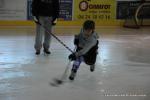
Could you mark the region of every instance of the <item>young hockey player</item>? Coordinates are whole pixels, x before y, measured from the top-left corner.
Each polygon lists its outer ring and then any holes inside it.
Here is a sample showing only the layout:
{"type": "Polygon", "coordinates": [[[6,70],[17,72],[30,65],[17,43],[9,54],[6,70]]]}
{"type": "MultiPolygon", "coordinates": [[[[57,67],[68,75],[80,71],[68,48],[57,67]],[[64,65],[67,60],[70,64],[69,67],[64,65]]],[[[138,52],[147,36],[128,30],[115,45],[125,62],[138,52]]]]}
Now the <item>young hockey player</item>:
{"type": "Polygon", "coordinates": [[[81,32],[77,35],[75,35],[74,44],[75,44],[77,48],[75,53],[73,53],[68,56],[69,60],[74,61],[71,71],[71,73],[69,77],[70,80],[74,80],[74,79],[81,63],[82,62],[84,61],[87,65],[90,65],[90,71],[93,72],[95,68],[96,56],[97,56],[98,44],[98,36],[96,32],[94,31],[95,29],[95,22],[91,20],[86,20],[83,25],[83,29],[81,29],[81,32]]]}

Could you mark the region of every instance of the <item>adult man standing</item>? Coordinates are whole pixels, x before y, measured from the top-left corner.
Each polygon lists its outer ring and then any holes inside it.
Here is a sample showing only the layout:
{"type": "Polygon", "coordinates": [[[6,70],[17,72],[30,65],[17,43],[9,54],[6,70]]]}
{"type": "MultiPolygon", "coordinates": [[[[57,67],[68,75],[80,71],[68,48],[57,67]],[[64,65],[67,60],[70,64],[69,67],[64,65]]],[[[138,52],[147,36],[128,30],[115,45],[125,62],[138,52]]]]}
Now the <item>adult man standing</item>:
{"type": "Polygon", "coordinates": [[[57,24],[54,22],[56,22],[59,15],[59,0],[33,0],[32,3],[32,13],[34,17],[34,21],[36,22],[36,32],[35,43],[34,47],[36,51],[36,53],[34,54],[38,55],[40,54],[42,46],[43,46],[43,52],[47,54],[48,54],[52,53],[49,51],[51,38],[51,34],[50,34],[47,32],[45,30],[40,24],[42,24],[50,33],[52,30],[52,25],[53,25],[57,24]],[[44,34],[44,42],[42,40],[44,34]],[[43,44],[41,43],[43,42],[43,44]]]}

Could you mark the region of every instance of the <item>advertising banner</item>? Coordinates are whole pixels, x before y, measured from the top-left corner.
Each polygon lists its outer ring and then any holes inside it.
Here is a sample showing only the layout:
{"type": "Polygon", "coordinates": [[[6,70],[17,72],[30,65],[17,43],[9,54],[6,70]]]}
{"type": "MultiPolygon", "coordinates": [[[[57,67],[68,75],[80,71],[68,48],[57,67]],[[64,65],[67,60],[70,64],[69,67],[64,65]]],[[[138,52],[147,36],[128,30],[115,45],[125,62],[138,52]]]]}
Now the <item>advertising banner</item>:
{"type": "MultiPolygon", "coordinates": [[[[134,18],[136,11],[141,4],[141,2],[139,1],[118,1],[117,4],[117,19],[123,19],[130,18],[134,18]]],[[[150,12],[150,6],[148,5],[143,6],[140,10],[138,16],[139,14],[138,18],[150,19],[150,15],[149,10],[150,12]]]]}
{"type": "Polygon", "coordinates": [[[60,14],[59,19],[62,20],[72,20],[72,12],[73,0],[59,0],[60,2],[60,14]]]}
{"type": "Polygon", "coordinates": [[[74,14],[73,19],[76,20],[84,20],[88,19],[97,20],[105,20],[103,21],[115,20],[116,18],[116,0],[74,0],[74,14]]]}
{"type": "Polygon", "coordinates": [[[27,0],[0,0],[0,20],[26,20],[27,13],[27,9],[26,4],[27,6],[27,0]]]}
{"type": "Polygon", "coordinates": [[[32,10],[32,6],[31,8],[32,2],[32,0],[27,0],[27,18],[28,20],[32,20],[33,19],[32,10]]]}

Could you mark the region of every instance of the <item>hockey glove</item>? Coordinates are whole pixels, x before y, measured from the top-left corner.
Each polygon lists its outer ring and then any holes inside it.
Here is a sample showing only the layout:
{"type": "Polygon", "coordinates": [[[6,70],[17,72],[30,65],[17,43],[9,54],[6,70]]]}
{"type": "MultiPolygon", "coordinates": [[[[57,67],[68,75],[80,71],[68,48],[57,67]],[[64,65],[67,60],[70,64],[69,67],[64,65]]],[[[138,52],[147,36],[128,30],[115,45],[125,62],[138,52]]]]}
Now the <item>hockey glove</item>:
{"type": "Polygon", "coordinates": [[[52,25],[55,26],[57,22],[57,18],[55,17],[53,17],[52,20],[52,25]]]}
{"type": "Polygon", "coordinates": [[[68,58],[68,59],[72,61],[75,60],[76,60],[76,56],[75,53],[73,53],[69,55],[68,58]]]}
{"type": "Polygon", "coordinates": [[[33,18],[35,22],[35,23],[39,24],[39,17],[38,16],[34,16],[33,18]]]}
{"type": "Polygon", "coordinates": [[[79,42],[79,39],[74,39],[74,45],[78,46],[79,42]]]}
{"type": "Polygon", "coordinates": [[[79,38],[78,40],[77,35],[75,35],[74,38],[74,45],[78,46],[79,42],[79,38]]]}

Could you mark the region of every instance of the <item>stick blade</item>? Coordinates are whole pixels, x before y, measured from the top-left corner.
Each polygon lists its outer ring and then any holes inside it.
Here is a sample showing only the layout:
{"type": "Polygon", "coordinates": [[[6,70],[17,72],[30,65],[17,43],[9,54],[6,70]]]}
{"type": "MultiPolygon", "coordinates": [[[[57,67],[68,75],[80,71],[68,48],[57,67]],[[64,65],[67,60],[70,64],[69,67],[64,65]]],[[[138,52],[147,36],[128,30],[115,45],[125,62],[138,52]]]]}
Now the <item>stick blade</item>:
{"type": "Polygon", "coordinates": [[[52,83],[50,83],[51,86],[58,87],[58,86],[63,84],[63,81],[59,79],[55,78],[54,78],[52,83]]]}

